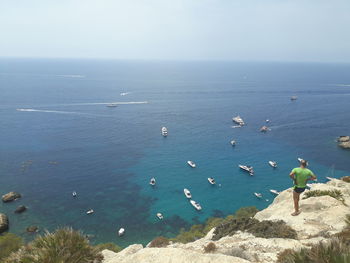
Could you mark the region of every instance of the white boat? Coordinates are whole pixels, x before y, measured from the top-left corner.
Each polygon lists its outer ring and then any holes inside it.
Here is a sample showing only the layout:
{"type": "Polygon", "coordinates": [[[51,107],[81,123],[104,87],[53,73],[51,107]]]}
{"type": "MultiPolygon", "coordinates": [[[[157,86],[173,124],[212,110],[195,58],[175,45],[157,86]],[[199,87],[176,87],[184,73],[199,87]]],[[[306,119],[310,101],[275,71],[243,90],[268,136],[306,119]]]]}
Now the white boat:
{"type": "Polygon", "coordinates": [[[233,117],[232,120],[232,121],[236,123],[240,126],[244,126],[245,124],[243,120],[240,116],[235,116],[237,117],[233,117]]]}
{"type": "Polygon", "coordinates": [[[185,188],[184,191],[184,193],[187,199],[188,197],[188,199],[192,198],[192,196],[189,190],[185,188]]]}
{"type": "Polygon", "coordinates": [[[298,97],[297,96],[293,96],[290,98],[292,101],[297,100],[298,97]]]}
{"type": "Polygon", "coordinates": [[[231,140],[230,143],[233,147],[234,146],[236,145],[236,141],[235,140],[231,140]]]}
{"type": "Polygon", "coordinates": [[[73,197],[77,197],[77,193],[74,191],[73,190],[72,195],[73,197]]]}
{"type": "Polygon", "coordinates": [[[156,181],[154,177],[152,178],[151,179],[149,184],[153,186],[157,185],[156,184],[156,181]]]}
{"type": "Polygon", "coordinates": [[[115,103],[110,103],[112,104],[108,104],[105,106],[110,107],[115,107],[119,106],[115,103]]]}
{"type": "Polygon", "coordinates": [[[118,231],[118,236],[120,236],[124,235],[125,231],[125,229],[124,228],[120,228],[118,231]]]}
{"type": "Polygon", "coordinates": [[[87,211],[86,214],[91,214],[95,212],[93,211],[95,210],[91,209],[87,211]]]}
{"type": "Polygon", "coordinates": [[[188,162],[187,160],[187,164],[193,168],[197,167],[196,166],[196,165],[193,161],[189,160],[188,162]]]}
{"type": "Polygon", "coordinates": [[[194,200],[190,200],[190,202],[193,207],[198,210],[198,211],[202,209],[201,205],[195,201],[194,200]]]}
{"type": "Polygon", "coordinates": [[[162,214],[161,213],[157,213],[156,215],[158,218],[158,219],[162,220],[164,218],[162,214]]]}
{"type": "Polygon", "coordinates": [[[124,92],[120,93],[120,96],[125,96],[129,94],[131,92],[124,92]]]}
{"type": "Polygon", "coordinates": [[[277,162],[273,161],[269,161],[268,163],[270,163],[268,164],[274,168],[278,167],[277,166],[277,162]]]}
{"type": "Polygon", "coordinates": [[[208,178],[209,183],[213,185],[217,184],[216,183],[214,179],[215,178],[209,177],[211,178],[208,178]]]}
{"type": "Polygon", "coordinates": [[[238,167],[245,171],[249,172],[249,173],[252,177],[254,175],[254,171],[252,166],[241,165],[237,165],[240,166],[238,167]]]}
{"type": "Polygon", "coordinates": [[[277,190],[271,189],[270,188],[270,192],[276,195],[279,195],[280,194],[277,190]]]}
{"type": "Polygon", "coordinates": [[[163,127],[162,126],[161,131],[162,136],[166,137],[168,135],[168,131],[166,127],[163,127]]]}
{"type": "Polygon", "coordinates": [[[262,198],[262,194],[260,193],[256,193],[255,191],[254,195],[258,198],[262,198]]]}
{"type": "Polygon", "coordinates": [[[266,119],[265,122],[268,123],[271,121],[268,119],[266,119]]]}

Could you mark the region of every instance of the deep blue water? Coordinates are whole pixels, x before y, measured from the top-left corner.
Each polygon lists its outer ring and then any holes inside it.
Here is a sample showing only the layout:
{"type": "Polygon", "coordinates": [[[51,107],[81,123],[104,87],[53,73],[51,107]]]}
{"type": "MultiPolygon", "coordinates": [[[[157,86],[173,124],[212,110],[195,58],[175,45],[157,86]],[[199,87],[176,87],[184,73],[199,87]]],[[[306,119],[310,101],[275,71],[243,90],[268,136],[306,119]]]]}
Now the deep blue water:
{"type": "Polygon", "coordinates": [[[1,59],[0,64],[0,195],[10,191],[19,191],[24,197],[14,203],[0,204],[0,211],[9,214],[11,231],[31,240],[31,235],[25,234],[25,227],[36,224],[42,229],[53,230],[59,226],[72,226],[90,235],[95,243],[113,241],[123,246],[137,242],[146,243],[158,235],[173,236],[182,228],[201,221],[213,215],[228,215],[240,207],[254,205],[261,209],[267,206],[273,198],[268,189],[282,190],[292,185],[287,174],[297,164],[296,157],[309,159],[311,169],[318,175],[321,182],[328,176],[338,177],[350,174],[350,152],[338,148],[335,142],[337,136],[350,133],[350,68],[350,64],[200,62],[115,61],[101,60],[39,60],[1,59]],[[195,200],[201,203],[203,210],[197,213],[183,196],[183,188],[189,188],[195,200]],[[252,178],[238,169],[238,163],[254,165],[256,175],[252,178]],[[246,127],[234,129],[231,118],[239,113],[247,123],[246,127]],[[144,102],[148,104],[124,104],[111,109],[99,102],[144,102]],[[268,117],[272,131],[265,134],[260,133],[259,129],[268,117]],[[12,212],[20,203],[29,207],[28,212],[18,215],[12,212]],[[163,138],[159,133],[162,126],[169,127],[169,137],[163,138]],[[126,235],[120,239],[115,233],[120,226],[126,228],[126,235]],[[206,180],[212,175],[221,186],[210,186],[206,180]],[[280,166],[274,170],[266,163],[270,160],[276,160],[280,166]],[[186,165],[186,160],[194,160],[198,168],[192,169],[186,165]],[[158,185],[152,189],[147,182],[154,176],[158,185]],[[256,199],[252,192],[262,192],[264,200],[256,199]],[[159,221],[154,215],[161,211],[166,219],[159,221]],[[96,211],[92,216],[84,214],[90,207],[96,211]],[[298,95],[298,101],[290,102],[291,95],[298,95]],[[231,138],[237,141],[237,147],[230,146],[231,138]],[[75,190],[79,195],[75,200],[70,193],[75,190]],[[18,111],[17,109],[33,109],[38,111],[18,111]],[[131,92],[125,96],[120,96],[120,92],[131,92]]]}

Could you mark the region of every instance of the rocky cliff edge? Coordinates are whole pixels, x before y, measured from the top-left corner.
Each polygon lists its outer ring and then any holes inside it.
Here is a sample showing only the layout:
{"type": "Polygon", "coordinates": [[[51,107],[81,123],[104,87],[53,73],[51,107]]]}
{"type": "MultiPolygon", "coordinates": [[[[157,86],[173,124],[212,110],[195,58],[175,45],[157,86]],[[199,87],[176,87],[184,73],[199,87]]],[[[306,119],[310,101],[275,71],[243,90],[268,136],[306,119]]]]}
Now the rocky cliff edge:
{"type": "Polygon", "coordinates": [[[106,250],[103,251],[104,258],[104,263],[188,263],[257,263],[271,263],[276,262],[278,253],[288,249],[296,249],[304,247],[308,247],[315,243],[329,238],[330,235],[337,233],[343,230],[345,226],[345,216],[350,213],[350,184],[341,180],[333,179],[325,184],[318,183],[312,184],[311,190],[329,190],[339,190],[342,194],[342,200],[338,200],[328,195],[302,199],[305,193],[301,197],[300,208],[302,212],[299,216],[290,216],[293,210],[292,195],[292,189],[288,189],[280,193],[269,207],[259,212],[255,215],[255,219],[260,221],[265,220],[282,220],[297,232],[298,238],[294,239],[272,238],[259,238],[249,233],[243,232],[238,232],[232,236],[227,236],[215,241],[211,240],[214,230],[213,229],[203,238],[187,244],[173,243],[164,248],[145,248],[141,245],[132,245],[117,253],[106,250]],[[214,253],[204,253],[204,247],[211,242],[215,243],[216,249],[214,253]]]}

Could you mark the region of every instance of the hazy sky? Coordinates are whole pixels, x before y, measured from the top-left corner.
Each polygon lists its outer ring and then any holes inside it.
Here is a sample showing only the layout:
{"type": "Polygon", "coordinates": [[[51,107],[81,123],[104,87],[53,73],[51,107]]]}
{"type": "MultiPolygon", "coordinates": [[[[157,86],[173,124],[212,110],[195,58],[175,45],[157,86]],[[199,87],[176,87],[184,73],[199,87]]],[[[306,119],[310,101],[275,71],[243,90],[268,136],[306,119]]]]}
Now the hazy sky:
{"type": "Polygon", "coordinates": [[[31,57],[69,57],[137,59],[205,59],[244,60],[282,60],[305,61],[333,61],[350,62],[350,0],[141,0],[12,0],[0,0],[0,56],[31,57]]]}

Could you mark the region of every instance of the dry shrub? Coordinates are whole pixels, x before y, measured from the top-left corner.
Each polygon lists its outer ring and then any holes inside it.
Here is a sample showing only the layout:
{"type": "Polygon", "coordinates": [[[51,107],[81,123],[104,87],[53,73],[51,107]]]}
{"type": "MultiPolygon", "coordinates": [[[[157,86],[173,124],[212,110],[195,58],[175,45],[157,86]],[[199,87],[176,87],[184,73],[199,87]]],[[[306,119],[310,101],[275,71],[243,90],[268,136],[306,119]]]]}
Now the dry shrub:
{"type": "Polygon", "coordinates": [[[168,246],[169,244],[169,240],[167,238],[160,236],[158,237],[157,237],[153,240],[151,242],[149,246],[150,247],[155,247],[159,248],[168,246]]]}
{"type": "Polygon", "coordinates": [[[214,242],[211,242],[207,244],[204,248],[204,252],[207,253],[211,253],[215,251],[216,250],[216,246],[214,242]]]}
{"type": "Polygon", "coordinates": [[[343,180],[345,182],[350,183],[350,176],[345,176],[340,179],[343,180]]]}
{"type": "Polygon", "coordinates": [[[228,236],[232,236],[238,231],[246,231],[251,233],[257,237],[270,238],[287,238],[296,239],[297,235],[296,231],[289,226],[282,220],[276,221],[270,221],[266,220],[261,222],[253,218],[240,218],[238,219],[234,219],[217,227],[214,232],[213,240],[218,240],[223,237],[228,236]]]}

